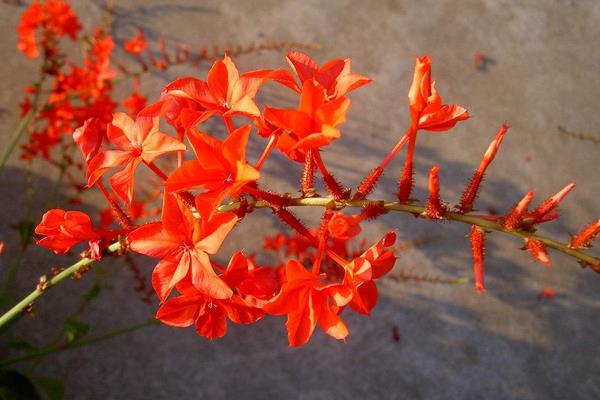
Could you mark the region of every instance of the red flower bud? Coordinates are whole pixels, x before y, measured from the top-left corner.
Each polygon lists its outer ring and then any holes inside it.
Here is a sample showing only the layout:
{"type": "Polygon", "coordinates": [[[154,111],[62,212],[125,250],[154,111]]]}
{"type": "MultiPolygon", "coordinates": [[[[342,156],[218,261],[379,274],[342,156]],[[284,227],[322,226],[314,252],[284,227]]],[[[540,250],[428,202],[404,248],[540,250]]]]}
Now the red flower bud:
{"type": "Polygon", "coordinates": [[[473,225],[471,231],[470,238],[471,242],[472,254],[474,262],[473,266],[474,272],[475,283],[475,287],[478,292],[482,292],[485,291],[484,280],[484,260],[485,248],[484,250],[485,235],[484,231],[479,227],[473,225]]]}

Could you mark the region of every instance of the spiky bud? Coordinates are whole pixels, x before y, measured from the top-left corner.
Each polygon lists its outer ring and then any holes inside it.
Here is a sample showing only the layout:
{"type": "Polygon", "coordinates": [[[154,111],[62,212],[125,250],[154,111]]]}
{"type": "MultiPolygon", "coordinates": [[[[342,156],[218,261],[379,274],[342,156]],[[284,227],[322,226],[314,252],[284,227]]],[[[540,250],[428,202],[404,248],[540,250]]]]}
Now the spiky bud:
{"type": "Polygon", "coordinates": [[[363,206],[360,214],[361,220],[373,220],[384,214],[388,212],[383,206],[384,202],[369,202],[363,206]]]}
{"type": "Polygon", "coordinates": [[[559,204],[570,191],[575,187],[575,183],[573,182],[566,186],[561,190],[553,196],[549,198],[543,202],[532,212],[528,216],[531,220],[531,224],[541,223],[547,221],[547,217],[559,204]]]}
{"type": "Polygon", "coordinates": [[[590,247],[592,242],[600,232],[600,218],[588,225],[572,237],[569,243],[568,248],[586,248],[590,247]]]}
{"type": "Polygon", "coordinates": [[[430,169],[429,176],[428,187],[429,193],[429,197],[426,207],[425,215],[429,218],[436,219],[442,219],[446,211],[446,210],[444,205],[440,199],[440,193],[439,174],[439,165],[435,165],[430,169]]]}
{"type": "Polygon", "coordinates": [[[371,192],[381,176],[382,176],[384,170],[380,165],[372,170],[368,176],[362,181],[357,190],[352,200],[360,200],[366,198],[371,192]]]}
{"type": "Polygon", "coordinates": [[[478,292],[482,292],[485,291],[484,280],[484,269],[485,241],[485,233],[483,229],[477,226],[473,225],[471,229],[470,238],[473,260],[474,261],[473,266],[474,271],[475,287],[478,292]]]}
{"type": "Polygon", "coordinates": [[[525,244],[524,248],[529,251],[529,252],[534,259],[547,266],[550,265],[551,261],[548,254],[546,247],[543,243],[536,239],[529,238],[525,240],[525,244]]]}
{"type": "Polygon", "coordinates": [[[493,160],[509,127],[506,123],[503,123],[497,132],[495,137],[488,147],[477,170],[474,173],[462,196],[458,209],[459,212],[464,213],[469,212],[473,209],[473,205],[478,193],[480,186],[485,174],[486,170],[493,160]]]}
{"type": "Polygon", "coordinates": [[[528,210],[529,205],[534,197],[534,193],[530,191],[522,198],[520,202],[516,204],[513,208],[502,220],[502,224],[506,229],[511,230],[515,230],[520,228],[524,218],[528,210]]]}

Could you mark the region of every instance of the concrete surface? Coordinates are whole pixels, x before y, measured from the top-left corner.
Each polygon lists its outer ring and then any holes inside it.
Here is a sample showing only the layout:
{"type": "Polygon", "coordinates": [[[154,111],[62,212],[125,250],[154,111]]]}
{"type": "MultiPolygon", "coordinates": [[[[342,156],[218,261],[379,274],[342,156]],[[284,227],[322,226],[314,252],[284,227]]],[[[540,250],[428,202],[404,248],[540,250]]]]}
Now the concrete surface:
{"type": "MultiPolygon", "coordinates": [[[[134,26],[142,26],[154,39],[159,32],[171,43],[208,44],[245,43],[267,39],[321,42],[325,48],[309,52],[320,62],[337,57],[352,57],[354,69],[376,80],[351,96],[353,103],[341,140],[324,155],[343,182],[353,185],[381,159],[407,125],[406,97],[415,55],[428,54],[433,58],[433,73],[444,100],[467,106],[474,117],[448,134],[423,133],[419,138],[417,164],[419,197],[425,195],[425,173],[433,163],[440,163],[444,199],[456,202],[466,181],[500,123],[506,120],[512,127],[486,181],[479,206],[504,211],[532,188],[540,198],[554,193],[574,178],[579,185],[562,207],[563,219],[542,230],[563,238],[600,214],[598,168],[599,144],[567,138],[557,127],[600,138],[598,102],[600,91],[600,3],[596,1],[355,1],[118,1],[114,32],[120,39],[132,34],[134,26]],[[475,71],[471,65],[477,50],[496,61],[485,72],[475,71]]],[[[345,345],[317,332],[307,347],[287,349],[283,318],[270,318],[250,327],[231,327],[226,339],[210,342],[196,336],[194,331],[155,327],[98,344],[53,355],[36,367],[35,374],[61,377],[67,385],[66,399],[190,399],[195,398],[306,399],[600,399],[600,316],[600,276],[579,269],[574,261],[552,252],[553,264],[549,269],[531,261],[514,240],[495,234],[489,237],[486,293],[478,296],[471,287],[383,281],[383,296],[370,319],[347,314],[351,334],[345,345]],[[556,299],[539,301],[535,295],[546,286],[557,291],[556,299]],[[393,326],[399,327],[401,342],[392,340],[393,326]]],[[[372,237],[385,229],[398,229],[401,240],[441,235],[439,241],[402,253],[396,267],[451,277],[472,275],[466,226],[416,221],[406,215],[389,216],[369,226],[364,235],[372,237]]],[[[21,8],[2,4],[0,8],[0,103],[1,138],[7,138],[17,122],[17,100],[36,68],[15,50],[15,28],[21,8]]],[[[92,335],[145,319],[156,309],[143,304],[132,288],[132,273],[117,262],[99,268],[112,284],[89,308],[82,318],[94,324],[92,335]]],[[[10,337],[29,337],[41,344],[51,337],[95,276],[89,275],[77,283],[71,282],[43,297],[37,308],[37,317],[22,322],[9,333],[10,337]]],[[[2,269],[15,252],[14,233],[9,227],[22,214],[24,169],[15,157],[1,176],[0,239],[7,241],[7,253],[0,258],[2,269]]],[[[257,229],[274,231],[279,225],[269,215],[255,213],[225,246],[222,258],[236,248],[259,249],[260,238],[249,233],[257,229]]],[[[33,248],[27,255],[14,294],[24,293],[48,267],[70,261],[33,248]]],[[[241,70],[285,66],[284,52],[265,52],[236,59],[241,70]]],[[[290,189],[296,181],[297,168],[284,167],[289,179],[280,172],[283,157],[273,157],[264,168],[271,186],[290,189]]],[[[144,80],[143,92],[156,97],[165,83],[181,75],[202,75],[207,71],[184,67],[144,80]]],[[[53,178],[47,167],[37,164],[34,179],[40,213],[53,178]]],[[[102,1],[77,0],[74,5],[86,26],[100,17],[102,1]]],[[[398,158],[374,195],[390,198],[402,164],[398,158]]],[[[261,99],[275,105],[288,106],[291,100],[269,85],[261,99]]],[[[255,142],[249,156],[256,157],[261,148],[255,142]]],[[[91,195],[90,208],[102,203],[91,195]]],[[[148,274],[152,263],[140,261],[148,274]]]]}

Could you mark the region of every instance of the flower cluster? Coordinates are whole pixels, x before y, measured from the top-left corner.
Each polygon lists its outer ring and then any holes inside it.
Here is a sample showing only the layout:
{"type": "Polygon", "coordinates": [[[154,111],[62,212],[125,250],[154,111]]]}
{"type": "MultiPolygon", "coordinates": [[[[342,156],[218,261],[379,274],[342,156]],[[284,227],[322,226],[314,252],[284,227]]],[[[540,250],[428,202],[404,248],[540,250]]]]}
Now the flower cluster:
{"type": "MultiPolygon", "coordinates": [[[[158,53],[151,49],[143,30],[139,29],[134,36],[124,42],[124,50],[134,58],[127,66],[114,59],[115,41],[110,33],[110,4],[107,9],[107,15],[102,24],[85,32],[73,9],[66,0],[45,0],[32,2],[22,15],[17,29],[18,39],[17,48],[29,58],[41,58],[40,78],[25,88],[25,96],[21,104],[21,116],[25,122],[2,156],[1,167],[22,134],[27,132],[27,141],[21,147],[21,158],[29,162],[40,158],[59,168],[73,190],[72,203],[79,203],[82,181],[71,167],[83,168],[73,155],[75,147],[70,137],[74,129],[82,126],[89,118],[95,118],[102,132],[106,132],[106,126],[112,119],[112,114],[121,106],[134,116],[147,105],[147,99],[141,93],[141,82],[143,74],[150,71],[165,70],[173,66],[188,63],[194,64],[219,58],[227,51],[237,54],[241,54],[268,49],[278,49],[292,46],[287,42],[267,42],[257,45],[253,43],[245,47],[238,46],[225,50],[215,47],[209,52],[206,47],[200,47],[197,52],[189,51],[187,45],[177,44],[174,49],[168,49],[162,37],[158,39],[158,53]],[[80,42],[83,55],[79,57],[72,51],[62,50],[66,39],[80,42]],[[117,99],[114,88],[127,82],[131,83],[128,97],[117,99]],[[131,68],[132,63],[136,66],[135,71],[131,68]]],[[[145,200],[155,199],[155,194],[151,192],[145,200]]]]}
{"type": "MultiPolygon", "coordinates": [[[[87,187],[99,186],[124,228],[116,234],[126,234],[129,250],[158,259],[151,282],[161,304],[156,317],[167,325],[182,327],[194,325],[199,335],[212,339],[225,335],[227,320],[241,324],[254,323],[267,314],[287,316],[288,339],[291,346],[306,344],[318,324],[324,332],[337,339],[345,339],[349,332],[341,316],[345,308],[368,315],[378,300],[377,280],[393,269],[396,258],[392,249],[397,235],[392,231],[375,243],[361,243],[351,248],[350,241],[361,232],[361,222],[389,211],[381,202],[363,200],[370,193],[386,165],[405,143],[409,146],[395,204],[410,207],[413,182],[412,156],[418,130],[443,131],[468,118],[466,108],[443,103],[431,79],[431,60],[427,57],[417,58],[409,96],[411,127],[381,164],[364,180],[353,195],[329,172],[319,152],[340,137],[340,127],[350,106],[347,93],[369,83],[369,79],[352,71],[350,60],[332,60],[320,68],[308,55],[295,51],[286,56],[296,76],[286,70],[263,70],[240,73],[228,55],[214,63],[205,80],[184,77],[166,85],[158,101],[145,107],[134,117],[116,112],[105,126],[99,119],[90,119],[73,134],[87,165],[87,187]],[[268,208],[295,233],[265,237],[264,249],[274,253],[279,262],[274,265],[258,265],[253,257],[237,251],[225,267],[212,260],[231,230],[259,205],[268,208]],[[145,164],[162,182],[161,220],[136,227],[119,203],[131,206],[136,199],[135,170],[145,164]],[[260,168],[276,149],[292,161],[304,163],[300,199],[263,189],[260,168]],[[291,211],[292,201],[309,202],[317,195],[313,184],[318,170],[331,197],[318,227],[308,229],[291,211]],[[280,109],[264,106],[261,111],[255,100],[259,88],[270,81],[291,89],[300,96],[297,109],[280,109]],[[258,140],[266,140],[264,152],[254,164],[246,158],[246,145],[254,131],[258,140]],[[223,140],[205,130],[208,120],[220,120],[228,133],[223,140]],[[165,173],[154,161],[170,154],[178,155],[171,171],[165,173]],[[357,215],[348,215],[334,209],[361,200],[364,209],[357,215]],[[171,126],[175,136],[160,131],[160,120],[171,126]],[[113,196],[102,183],[102,177],[109,174],[113,196]],[[182,157],[187,148],[194,152],[191,160],[182,157]],[[245,122],[235,127],[233,116],[241,117],[245,122]]],[[[78,241],[103,242],[110,237],[91,228],[91,222],[79,213],[50,210],[35,232],[47,236],[38,243],[59,252],[65,252],[78,241]],[[76,220],[80,229],[72,229],[76,220]]],[[[420,216],[438,220],[471,212],[486,169],[493,159],[509,126],[502,125],[453,213],[441,199],[437,165],[430,170],[429,198],[420,216]]],[[[497,224],[507,231],[532,231],[535,225],[555,219],[558,202],[574,187],[570,185],[532,211],[527,210],[534,194],[530,193],[503,217],[486,216],[482,220],[497,224]]],[[[484,251],[485,227],[473,225],[471,232],[476,290],[484,291],[484,251]]],[[[600,229],[596,221],[571,240],[571,247],[587,246],[600,229]]],[[[531,236],[524,245],[536,259],[548,264],[545,244],[531,236]]],[[[131,49],[144,47],[133,42],[131,49]]]]}
{"type": "MultiPolygon", "coordinates": [[[[557,206],[574,187],[572,183],[530,211],[534,193],[530,192],[503,216],[472,214],[482,181],[510,127],[502,123],[457,204],[452,208],[440,198],[439,165],[431,166],[428,183],[429,197],[422,205],[412,198],[416,141],[419,131],[444,132],[470,117],[466,108],[443,102],[432,78],[430,57],[417,57],[408,95],[410,126],[378,166],[353,190],[338,182],[321,157],[322,150],[339,139],[351,102],[349,94],[372,81],[353,71],[350,59],[337,59],[320,66],[304,52],[292,51],[286,55],[291,69],[265,69],[241,73],[227,53],[214,62],[205,79],[184,77],[167,84],[157,100],[149,105],[140,92],[139,80],[134,80],[133,94],[123,102],[129,113],[116,112],[117,103],[112,100],[112,88],[117,71],[110,66],[113,40],[103,29],[96,29],[89,39],[82,67],[67,61],[58,49],[57,40],[65,34],[74,40],[80,27],[70,7],[61,0],[47,0],[43,3],[34,2],[21,19],[19,48],[30,57],[38,56],[38,43],[44,50],[43,76],[53,77],[48,105],[37,110],[40,85],[30,89],[34,98],[23,103],[24,116],[34,109],[40,130],[32,132],[25,154],[26,159],[41,154],[46,158],[56,143],[80,149],[87,188],[98,187],[109,205],[95,228],[90,217],[80,211],[48,210],[35,230],[39,245],[64,254],[80,243],[88,242],[85,265],[115,252],[132,251],[158,260],[152,272],[152,286],[160,304],[155,318],[174,327],[194,327],[198,334],[210,339],[225,336],[228,322],[250,324],[268,315],[286,315],[289,345],[307,344],[318,324],[327,335],[343,341],[350,333],[342,317],[345,309],[368,315],[379,300],[377,282],[394,268],[396,234],[390,231],[377,240],[358,241],[362,223],[392,211],[406,212],[427,220],[452,220],[470,224],[475,290],[484,291],[484,244],[489,230],[501,231],[519,237],[534,259],[549,265],[548,246],[579,258],[581,263],[600,273],[600,260],[578,250],[589,247],[600,231],[600,221],[594,221],[564,244],[534,234],[537,226],[558,218],[557,206]],[[277,261],[268,265],[238,250],[224,266],[216,262],[214,257],[232,230],[257,208],[267,208],[293,231],[265,237],[263,248],[277,261]],[[304,165],[299,184],[300,197],[268,190],[260,170],[274,152],[279,152],[290,161],[304,165]],[[407,151],[394,202],[367,199],[390,162],[407,145],[407,151]],[[298,96],[297,108],[277,108],[256,103],[257,93],[266,84],[278,85],[298,96]],[[317,206],[325,208],[319,226],[309,228],[289,210],[295,206],[317,206]],[[264,143],[264,149],[258,160],[248,160],[245,150],[250,139],[264,143]],[[330,196],[318,196],[315,183],[318,174],[330,196]],[[136,172],[144,167],[153,175],[141,184],[136,172]],[[341,209],[360,206],[360,212],[351,215],[341,209]],[[136,222],[159,216],[159,220],[136,222]],[[38,29],[43,39],[35,40],[38,29]]],[[[126,49],[146,71],[191,59],[186,46],[179,46],[173,61],[160,40],[161,57],[157,59],[149,49],[142,30],[124,44],[126,49]]],[[[121,65],[117,68],[127,76],[136,76],[121,65]]]]}

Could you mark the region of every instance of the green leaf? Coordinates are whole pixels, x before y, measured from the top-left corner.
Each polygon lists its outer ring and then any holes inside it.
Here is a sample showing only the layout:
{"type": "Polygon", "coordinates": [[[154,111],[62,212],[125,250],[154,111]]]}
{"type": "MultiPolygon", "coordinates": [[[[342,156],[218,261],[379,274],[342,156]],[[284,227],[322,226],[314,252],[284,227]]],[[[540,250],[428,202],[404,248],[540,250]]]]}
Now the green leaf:
{"type": "Polygon", "coordinates": [[[24,375],[17,371],[11,370],[6,370],[4,371],[0,371],[0,400],[41,400],[41,399],[32,382],[24,375]]]}
{"type": "Polygon", "coordinates": [[[82,322],[72,318],[68,318],[65,324],[66,342],[67,345],[71,345],[81,338],[86,335],[90,328],[89,324],[82,322]]]}
{"type": "Polygon", "coordinates": [[[48,400],[61,400],[64,398],[65,386],[62,381],[55,378],[47,377],[32,377],[32,381],[46,394],[48,400]]]}
{"type": "Polygon", "coordinates": [[[29,219],[22,219],[12,226],[12,228],[18,231],[20,239],[20,243],[22,247],[26,246],[31,242],[34,232],[35,226],[36,226],[35,222],[29,219]]]}

